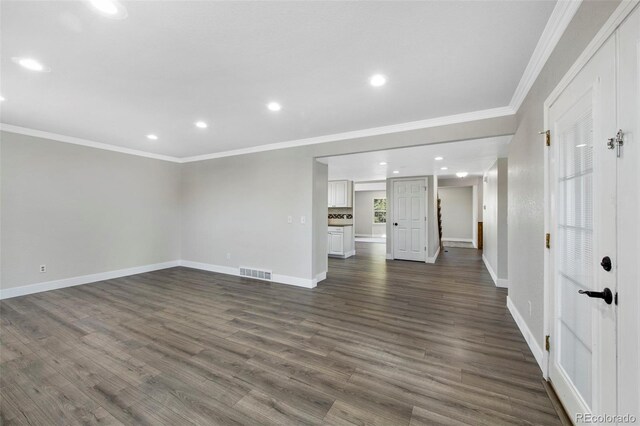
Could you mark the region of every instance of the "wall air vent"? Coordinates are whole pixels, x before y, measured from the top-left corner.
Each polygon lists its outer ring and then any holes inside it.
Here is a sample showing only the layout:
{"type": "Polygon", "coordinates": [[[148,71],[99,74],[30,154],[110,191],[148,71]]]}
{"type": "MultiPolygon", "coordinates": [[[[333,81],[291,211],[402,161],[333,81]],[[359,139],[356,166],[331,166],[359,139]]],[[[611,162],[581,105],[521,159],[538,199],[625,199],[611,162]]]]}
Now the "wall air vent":
{"type": "Polygon", "coordinates": [[[240,276],[242,277],[253,278],[263,280],[272,281],[272,272],[270,271],[255,269],[244,267],[240,267],[240,276]]]}

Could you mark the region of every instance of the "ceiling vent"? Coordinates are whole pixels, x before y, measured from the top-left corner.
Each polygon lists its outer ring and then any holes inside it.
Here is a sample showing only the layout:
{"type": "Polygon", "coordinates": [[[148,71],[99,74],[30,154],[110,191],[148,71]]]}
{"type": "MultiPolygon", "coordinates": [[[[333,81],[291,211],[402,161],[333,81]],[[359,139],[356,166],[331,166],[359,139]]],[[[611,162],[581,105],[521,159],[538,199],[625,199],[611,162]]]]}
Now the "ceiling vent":
{"type": "Polygon", "coordinates": [[[272,280],[272,272],[270,271],[255,269],[244,267],[240,267],[240,276],[243,277],[251,278],[270,281],[272,280]]]}

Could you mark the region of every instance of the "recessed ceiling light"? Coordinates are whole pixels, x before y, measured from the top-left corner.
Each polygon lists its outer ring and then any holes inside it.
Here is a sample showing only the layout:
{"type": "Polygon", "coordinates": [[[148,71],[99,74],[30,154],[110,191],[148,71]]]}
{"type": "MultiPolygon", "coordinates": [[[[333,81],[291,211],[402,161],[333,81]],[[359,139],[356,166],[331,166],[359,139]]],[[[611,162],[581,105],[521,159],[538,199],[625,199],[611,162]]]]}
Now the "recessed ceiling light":
{"type": "Polygon", "coordinates": [[[388,164],[385,162],[380,162],[379,164],[380,166],[384,166],[388,164]]]}
{"type": "Polygon", "coordinates": [[[400,172],[397,170],[395,170],[391,173],[395,174],[399,174],[400,172]]]}
{"type": "Polygon", "coordinates": [[[122,4],[115,0],[88,0],[88,2],[93,9],[104,16],[114,19],[121,19],[126,18],[127,14],[126,10],[122,4]]]}
{"type": "Polygon", "coordinates": [[[375,87],[379,87],[385,85],[387,80],[386,76],[385,76],[381,74],[376,74],[372,76],[371,76],[369,81],[371,85],[375,87]]]}
{"type": "Polygon", "coordinates": [[[267,108],[271,111],[272,111],[276,112],[281,110],[282,108],[280,104],[276,102],[271,102],[267,104],[267,108]]]}
{"type": "Polygon", "coordinates": [[[588,145],[586,144],[582,143],[584,144],[579,144],[575,146],[578,148],[586,147],[588,145]]]}
{"type": "Polygon", "coordinates": [[[199,128],[203,129],[208,127],[207,123],[202,121],[199,121],[195,123],[195,126],[199,128]]]}
{"type": "Polygon", "coordinates": [[[35,59],[31,58],[13,57],[12,60],[13,62],[18,64],[23,67],[32,71],[43,72],[49,72],[50,68],[46,67],[35,59]]]}
{"type": "Polygon", "coordinates": [[[448,167],[441,167],[440,170],[448,170],[448,167]]]}
{"type": "Polygon", "coordinates": [[[158,136],[154,134],[148,134],[147,137],[148,139],[153,140],[158,140],[158,136]]]}
{"type": "Polygon", "coordinates": [[[457,172],[456,175],[457,176],[460,178],[463,178],[467,176],[468,174],[468,172],[457,172]]]}
{"type": "Polygon", "coordinates": [[[442,161],[444,158],[440,156],[436,157],[433,159],[436,161],[442,161]]]}

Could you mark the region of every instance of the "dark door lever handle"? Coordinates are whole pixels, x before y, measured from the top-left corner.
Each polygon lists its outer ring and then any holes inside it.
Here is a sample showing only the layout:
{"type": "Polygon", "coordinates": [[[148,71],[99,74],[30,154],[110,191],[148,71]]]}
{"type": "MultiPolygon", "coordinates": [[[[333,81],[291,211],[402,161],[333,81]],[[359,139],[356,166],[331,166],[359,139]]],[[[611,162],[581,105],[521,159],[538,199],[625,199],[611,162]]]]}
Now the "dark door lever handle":
{"type": "Polygon", "coordinates": [[[394,223],[394,226],[398,226],[398,223],[394,223]]]}
{"type": "Polygon", "coordinates": [[[578,293],[580,294],[584,294],[591,298],[600,298],[604,300],[607,304],[611,304],[613,300],[613,294],[609,288],[605,288],[602,292],[591,291],[579,290],[578,293]]]}

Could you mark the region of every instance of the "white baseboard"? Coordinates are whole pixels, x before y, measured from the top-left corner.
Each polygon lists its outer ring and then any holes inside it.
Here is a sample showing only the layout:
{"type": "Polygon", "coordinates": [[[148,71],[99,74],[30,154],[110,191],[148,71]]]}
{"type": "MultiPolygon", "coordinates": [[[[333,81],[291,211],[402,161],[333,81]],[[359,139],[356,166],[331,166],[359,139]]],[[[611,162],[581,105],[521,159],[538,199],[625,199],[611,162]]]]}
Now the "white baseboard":
{"type": "Polygon", "coordinates": [[[484,263],[493,280],[496,287],[503,288],[508,288],[508,279],[506,279],[498,278],[497,275],[491,266],[489,262],[483,253],[482,258],[484,263]]]}
{"type": "Polygon", "coordinates": [[[497,280],[498,282],[497,276],[495,272],[487,259],[483,253],[482,258],[486,268],[490,274],[495,284],[497,285],[497,280]]]}
{"type": "Polygon", "coordinates": [[[434,256],[432,257],[427,257],[426,259],[426,263],[435,263],[439,255],[440,251],[440,246],[438,246],[438,248],[434,256]]]}
{"type": "Polygon", "coordinates": [[[342,255],[336,254],[330,254],[328,255],[329,257],[345,259],[355,255],[356,253],[356,249],[349,251],[342,255]]]}
{"type": "Polygon", "coordinates": [[[473,239],[469,238],[447,238],[443,237],[442,239],[443,243],[444,241],[457,242],[464,242],[473,243],[473,239]]]}
{"type": "Polygon", "coordinates": [[[314,278],[314,283],[316,284],[326,279],[327,275],[327,272],[325,271],[321,273],[316,275],[315,280],[314,278]]]}
{"type": "Polygon", "coordinates": [[[544,371],[543,368],[543,349],[538,343],[535,337],[526,324],[523,318],[513,303],[509,296],[507,296],[507,305],[508,309],[519,328],[540,368],[544,371]]]}
{"type": "Polygon", "coordinates": [[[386,254],[386,259],[389,260],[394,260],[394,258],[393,254],[387,253],[386,254]]]}
{"type": "Polygon", "coordinates": [[[0,290],[0,300],[36,293],[91,283],[133,275],[143,273],[169,268],[180,266],[180,261],[170,261],[161,263],[147,265],[105,272],[44,282],[0,290]]]}
{"type": "MultiPolygon", "coordinates": [[[[184,260],[180,260],[180,266],[220,273],[230,275],[239,276],[239,268],[218,265],[184,260]]],[[[290,285],[307,288],[315,288],[317,284],[317,280],[289,276],[273,273],[271,282],[273,282],[290,285]]]]}

